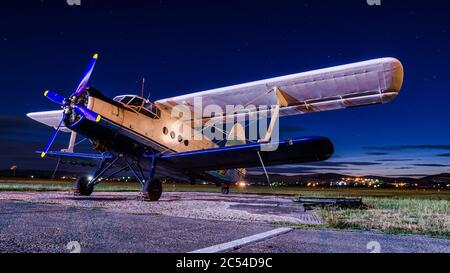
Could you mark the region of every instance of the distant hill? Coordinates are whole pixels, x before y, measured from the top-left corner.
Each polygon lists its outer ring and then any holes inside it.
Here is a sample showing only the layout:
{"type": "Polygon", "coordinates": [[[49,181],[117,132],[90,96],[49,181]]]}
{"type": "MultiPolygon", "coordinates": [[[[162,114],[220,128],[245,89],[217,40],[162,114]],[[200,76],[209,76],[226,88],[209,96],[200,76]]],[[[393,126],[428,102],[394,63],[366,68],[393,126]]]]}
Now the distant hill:
{"type": "Polygon", "coordinates": [[[398,182],[413,183],[417,182],[418,179],[409,177],[392,177],[374,176],[365,176],[362,178],[376,179],[381,180],[388,183],[398,182]]]}
{"type": "MultiPolygon", "coordinates": [[[[318,174],[298,175],[290,176],[275,174],[271,174],[269,175],[271,182],[283,182],[289,184],[293,184],[298,185],[307,184],[310,180],[321,181],[339,181],[346,177],[350,177],[352,176],[338,174],[334,173],[324,173],[322,174],[318,174]]],[[[262,175],[248,174],[245,178],[246,181],[250,183],[267,183],[267,178],[263,173],[262,175]]]]}
{"type": "Polygon", "coordinates": [[[418,180],[417,183],[420,185],[418,186],[427,187],[433,186],[440,187],[444,187],[449,184],[450,184],[450,173],[441,173],[443,174],[439,174],[425,177],[418,180]]]}
{"type": "MultiPolygon", "coordinates": [[[[334,173],[323,173],[321,174],[315,174],[299,175],[289,176],[274,174],[269,175],[271,181],[282,181],[289,184],[296,184],[312,180],[319,181],[326,181],[330,182],[335,181],[340,181],[346,178],[355,178],[355,176],[346,175],[334,173]]],[[[399,182],[412,183],[417,182],[417,179],[408,177],[395,177],[373,176],[365,176],[362,178],[377,179],[388,183],[399,182]]],[[[267,181],[266,175],[256,175],[250,174],[245,177],[248,182],[258,183],[262,183],[267,181]]]]}
{"type": "MultiPolygon", "coordinates": [[[[450,188],[446,185],[450,185],[450,173],[443,173],[424,177],[419,179],[407,177],[395,177],[373,176],[366,176],[362,178],[377,179],[386,183],[392,183],[399,182],[411,184],[417,184],[416,187],[431,188],[450,188]]],[[[271,182],[283,182],[292,185],[306,185],[309,181],[313,181],[325,184],[326,183],[340,181],[344,178],[356,178],[352,176],[333,173],[325,173],[323,174],[317,174],[301,175],[287,176],[274,174],[270,174],[270,178],[271,182]]],[[[265,175],[247,175],[246,180],[251,183],[257,183],[262,184],[267,183],[267,179],[265,175]]]]}

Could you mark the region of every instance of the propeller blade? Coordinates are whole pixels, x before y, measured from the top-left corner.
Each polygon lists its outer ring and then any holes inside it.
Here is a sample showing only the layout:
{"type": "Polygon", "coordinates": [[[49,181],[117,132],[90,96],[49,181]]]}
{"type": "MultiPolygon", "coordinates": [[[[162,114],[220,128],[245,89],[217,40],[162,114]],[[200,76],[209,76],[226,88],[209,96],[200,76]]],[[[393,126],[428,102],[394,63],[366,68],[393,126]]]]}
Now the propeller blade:
{"type": "Polygon", "coordinates": [[[51,147],[61,127],[64,120],[64,115],[63,117],[57,128],[53,134],[47,145],[42,153],[41,152],[41,157],[44,158],[51,147]]]}
{"type": "Polygon", "coordinates": [[[91,61],[88,66],[83,77],[80,82],[74,94],[73,95],[78,98],[86,87],[89,81],[91,75],[95,66],[96,62],[98,58],[98,54],[96,54],[92,57],[91,61]]]}
{"type": "Polygon", "coordinates": [[[85,107],[79,105],[75,105],[74,108],[75,111],[79,114],[83,116],[87,119],[94,122],[98,122],[101,120],[101,116],[93,111],[85,107]]]}
{"type": "Polygon", "coordinates": [[[47,89],[44,93],[45,98],[46,97],[53,102],[58,103],[56,104],[64,105],[65,98],[62,96],[54,92],[52,92],[48,90],[47,89]]]}

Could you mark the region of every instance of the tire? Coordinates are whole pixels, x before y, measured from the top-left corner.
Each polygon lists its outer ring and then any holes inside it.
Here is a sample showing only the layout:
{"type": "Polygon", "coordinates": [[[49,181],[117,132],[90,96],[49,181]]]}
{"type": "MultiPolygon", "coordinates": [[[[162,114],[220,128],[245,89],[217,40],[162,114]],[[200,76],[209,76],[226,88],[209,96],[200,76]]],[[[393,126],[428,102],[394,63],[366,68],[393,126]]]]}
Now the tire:
{"type": "Polygon", "coordinates": [[[153,201],[151,202],[157,201],[159,200],[162,194],[162,184],[160,180],[158,179],[153,179],[147,192],[146,191],[148,201],[153,201]]]}
{"type": "Polygon", "coordinates": [[[76,195],[86,196],[90,196],[93,192],[94,188],[94,185],[93,184],[89,185],[90,179],[89,181],[88,177],[80,177],[76,182],[73,189],[76,195]]]}
{"type": "Polygon", "coordinates": [[[229,194],[229,186],[225,186],[227,187],[222,187],[221,192],[222,194],[227,195],[229,194]]]}

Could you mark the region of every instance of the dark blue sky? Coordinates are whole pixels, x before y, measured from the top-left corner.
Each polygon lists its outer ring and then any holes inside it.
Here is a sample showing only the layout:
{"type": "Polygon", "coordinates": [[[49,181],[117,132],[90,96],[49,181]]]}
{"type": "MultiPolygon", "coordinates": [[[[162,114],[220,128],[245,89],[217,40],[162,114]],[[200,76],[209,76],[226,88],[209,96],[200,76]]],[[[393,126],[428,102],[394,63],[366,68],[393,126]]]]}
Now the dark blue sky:
{"type": "Polygon", "coordinates": [[[2,94],[0,113],[0,169],[7,168],[15,163],[24,168],[49,166],[35,157],[33,150],[44,146],[52,130],[31,122],[24,117],[27,112],[54,109],[54,105],[42,96],[42,91],[48,88],[67,94],[73,91],[92,54],[97,52],[101,55],[90,84],[109,96],[138,91],[140,78],[146,77],[153,100],[223,86],[374,58],[390,56],[400,59],[405,67],[405,81],[401,93],[394,102],[384,105],[285,118],[281,120],[282,136],[324,135],[331,138],[335,144],[337,154],[330,162],[305,166],[296,166],[281,170],[285,173],[304,173],[320,171],[359,174],[398,175],[420,175],[450,172],[450,91],[449,87],[450,35],[450,6],[444,1],[383,1],[381,6],[368,6],[365,0],[337,1],[107,1],[81,0],[81,6],[68,6],[65,0],[19,1],[2,3],[0,11],[0,74],[2,94]]]}

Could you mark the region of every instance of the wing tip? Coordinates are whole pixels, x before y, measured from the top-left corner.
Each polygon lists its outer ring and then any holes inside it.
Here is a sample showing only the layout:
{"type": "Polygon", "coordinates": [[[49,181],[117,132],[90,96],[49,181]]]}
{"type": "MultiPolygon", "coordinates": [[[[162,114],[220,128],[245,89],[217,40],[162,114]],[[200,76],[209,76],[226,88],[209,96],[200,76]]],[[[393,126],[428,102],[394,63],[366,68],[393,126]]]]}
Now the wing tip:
{"type": "Polygon", "coordinates": [[[385,73],[388,73],[388,77],[390,81],[387,87],[388,89],[393,91],[394,92],[399,93],[403,85],[404,79],[404,67],[400,60],[397,59],[393,57],[387,57],[382,59],[384,64],[388,65],[388,68],[385,73]]]}

